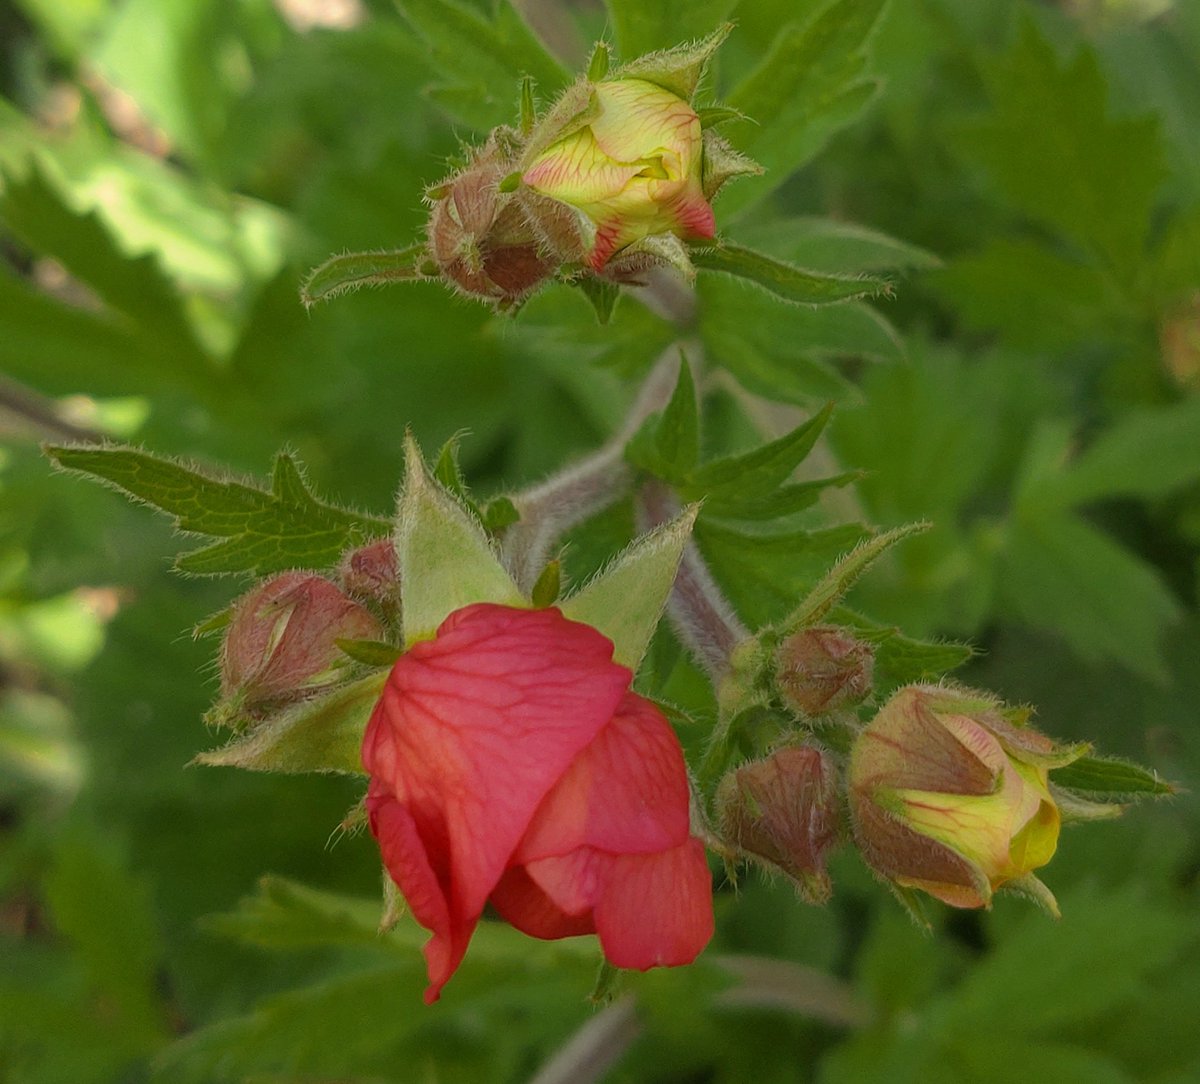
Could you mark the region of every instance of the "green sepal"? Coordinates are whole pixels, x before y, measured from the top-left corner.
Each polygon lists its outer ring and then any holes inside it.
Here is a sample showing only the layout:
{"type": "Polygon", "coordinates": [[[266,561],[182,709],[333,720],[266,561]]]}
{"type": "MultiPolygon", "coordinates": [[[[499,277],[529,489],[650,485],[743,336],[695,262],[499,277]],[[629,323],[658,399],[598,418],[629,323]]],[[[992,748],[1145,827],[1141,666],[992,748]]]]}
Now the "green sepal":
{"type": "Polygon", "coordinates": [[[397,250],[374,252],[349,253],[331,257],[310,272],[300,288],[300,298],[306,308],[362,287],[429,278],[437,275],[424,242],[397,250]]]}
{"type": "Polygon", "coordinates": [[[402,654],[401,650],[392,644],[377,640],[345,639],[338,638],[334,641],[340,651],[354,661],[376,668],[391,668],[402,654]]]}
{"type": "Polygon", "coordinates": [[[716,245],[697,246],[690,249],[691,261],[697,269],[722,273],[747,280],[785,301],[796,304],[819,305],[872,297],[889,293],[892,287],[887,279],[869,275],[847,276],[807,270],[733,243],[723,242],[716,245]]]}
{"type": "Polygon", "coordinates": [[[666,605],[684,549],[688,543],[698,510],[692,505],[671,521],[636,539],[599,574],[561,604],[560,610],[568,619],[592,625],[614,643],[614,660],[636,672],[648,647],[666,605]]]}
{"type": "Polygon", "coordinates": [[[733,23],[727,23],[700,41],[680,45],[671,49],[649,53],[622,66],[613,73],[612,79],[639,79],[655,84],[690,102],[711,58],[733,29],[733,23]]]}
{"type": "Polygon", "coordinates": [[[432,637],[444,619],[458,609],[477,602],[490,602],[513,606],[528,606],[491,545],[478,519],[442,485],[432,477],[411,434],[406,434],[405,445],[406,474],[397,517],[397,550],[400,578],[403,588],[403,616],[405,647],[432,637]]]}
{"type": "Polygon", "coordinates": [[[606,325],[610,322],[613,312],[620,297],[621,290],[617,284],[602,279],[592,274],[583,274],[572,282],[588,300],[595,312],[599,325],[606,325]]]}
{"type": "Polygon", "coordinates": [[[738,151],[722,136],[712,130],[711,125],[740,116],[736,110],[715,107],[700,113],[702,128],[702,189],[705,199],[710,203],[726,182],[738,177],[760,175],[764,168],[752,159],[738,151]],[[716,119],[705,120],[705,114],[719,114],[716,119]]]}
{"type": "Polygon", "coordinates": [[[608,73],[610,65],[611,53],[608,43],[603,41],[597,41],[590,56],[587,69],[587,79],[592,82],[603,80],[608,73]]]}
{"type": "Polygon", "coordinates": [[[535,608],[545,608],[553,605],[558,599],[561,588],[561,578],[562,564],[560,560],[555,559],[548,562],[540,574],[531,591],[531,600],[535,608]]]}
{"type": "Polygon", "coordinates": [[[838,561],[812,589],[806,598],[781,624],[781,635],[785,636],[799,630],[819,623],[842,598],[859,578],[875,561],[893,546],[907,538],[928,529],[928,523],[916,523],[896,528],[865,540],[838,561]]]}
{"type": "Polygon", "coordinates": [[[296,705],[264,721],[258,722],[249,733],[220,748],[199,754],[193,762],[201,765],[238,767],[250,770],[289,773],[324,773],[363,774],[360,750],[366,725],[387,679],[387,672],[380,671],[338,689],[319,698],[296,705]]]}
{"type": "Polygon", "coordinates": [[[1160,779],[1156,773],[1133,762],[1118,758],[1081,756],[1071,763],[1051,770],[1052,784],[1093,801],[1118,804],[1150,798],[1171,796],[1177,792],[1176,787],[1160,779]]]}

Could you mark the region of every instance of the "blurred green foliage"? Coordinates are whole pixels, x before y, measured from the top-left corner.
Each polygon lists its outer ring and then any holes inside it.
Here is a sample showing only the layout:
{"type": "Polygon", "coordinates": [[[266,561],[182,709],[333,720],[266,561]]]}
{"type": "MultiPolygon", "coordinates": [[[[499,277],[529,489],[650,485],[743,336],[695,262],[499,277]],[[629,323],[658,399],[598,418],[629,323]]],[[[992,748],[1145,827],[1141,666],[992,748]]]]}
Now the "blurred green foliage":
{"type": "MultiPolygon", "coordinates": [[[[251,502],[328,496],[335,529],[371,530],[392,511],[406,425],[429,450],[463,429],[461,468],[483,496],[528,482],[606,440],[620,420],[636,377],[677,333],[629,300],[602,329],[581,296],[555,287],[504,321],[424,283],[354,296],[305,314],[296,297],[304,271],[333,251],[402,246],[421,235],[421,195],[466,138],[512,117],[522,72],[549,98],[607,30],[625,57],[738,21],[710,90],[750,116],[727,131],[770,172],[731,187],[716,209],[729,238],[820,272],[898,276],[896,300],[789,309],[729,278],[702,278],[693,335],[711,364],[702,445],[679,455],[677,434],[643,445],[651,470],[678,469],[699,487],[710,463],[786,433],[835,399],[808,481],[789,532],[762,537],[735,491],[707,512],[699,540],[748,622],[774,618],[871,524],[933,523],[933,529],[889,553],[855,590],[852,607],[913,636],[967,640],[980,650],[965,679],[1038,706],[1046,731],[1144,761],[1186,785],[1200,777],[1200,166],[1200,9],[1188,0],[918,0],[673,0],[669,3],[476,0],[11,0],[0,7],[0,1079],[25,1084],[125,1081],[522,1081],[581,1029],[618,1055],[608,1081],[1183,1083],[1200,1077],[1200,816],[1193,796],[1068,834],[1047,878],[1063,904],[1058,925],[1006,898],[988,914],[939,913],[935,937],[922,937],[849,853],[834,862],[835,901],[819,910],[754,877],[718,893],[718,939],[697,966],[629,982],[637,1013],[587,1005],[596,959],[587,942],[534,943],[486,922],[447,998],[425,1010],[418,928],[376,936],[378,861],[371,839],[335,830],[360,795],[351,779],[255,775],[185,765],[202,748],[214,644],[186,631],[230,602],[239,586],[170,572],[179,544],[164,523],[108,492],[53,473],[37,445],[107,437],[236,475],[225,489],[251,502]],[[240,488],[241,476],[263,478],[281,447],[308,466],[267,492],[240,488]]],[[[641,677],[700,718],[712,706],[692,666],[662,634],[641,677]]],[[[631,510],[620,506],[573,537],[568,572],[580,579],[629,537],[631,510]]],[[[702,746],[702,725],[683,723],[686,746],[702,746]]]]}

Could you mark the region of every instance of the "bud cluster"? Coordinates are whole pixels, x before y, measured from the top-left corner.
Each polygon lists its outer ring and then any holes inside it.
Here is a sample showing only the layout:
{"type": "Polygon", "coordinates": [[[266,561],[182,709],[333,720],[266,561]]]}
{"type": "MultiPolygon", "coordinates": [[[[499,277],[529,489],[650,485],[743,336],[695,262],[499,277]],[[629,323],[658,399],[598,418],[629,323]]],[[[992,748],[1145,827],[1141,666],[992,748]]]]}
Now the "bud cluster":
{"type": "Polygon", "coordinates": [[[690,275],[691,266],[681,241],[713,239],[716,228],[710,201],[727,179],[760,170],[703,125],[690,100],[706,64],[724,36],[724,30],[696,46],[640,58],[607,78],[607,50],[600,45],[588,74],[569,87],[539,121],[533,118],[531,97],[520,129],[497,127],[462,169],[429,189],[428,253],[440,276],[461,293],[509,310],[551,279],[593,276],[615,283],[638,284],[654,268],[673,266],[690,275]]]}

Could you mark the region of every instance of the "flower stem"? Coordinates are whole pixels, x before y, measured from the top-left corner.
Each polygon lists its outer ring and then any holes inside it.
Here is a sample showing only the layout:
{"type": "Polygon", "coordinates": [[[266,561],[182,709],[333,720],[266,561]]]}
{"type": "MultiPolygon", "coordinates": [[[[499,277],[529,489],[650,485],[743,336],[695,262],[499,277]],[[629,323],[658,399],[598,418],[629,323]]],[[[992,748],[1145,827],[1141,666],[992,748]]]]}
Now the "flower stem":
{"type": "Polygon", "coordinates": [[[623,497],[632,486],[633,472],[624,460],[624,447],[648,416],[662,409],[670,398],[678,372],[679,350],[673,345],[658,359],[641,388],[622,426],[610,440],[589,456],[510,498],[521,518],[505,532],[502,545],[503,557],[519,588],[528,593],[537,581],[553,548],[564,533],[623,497]]]}

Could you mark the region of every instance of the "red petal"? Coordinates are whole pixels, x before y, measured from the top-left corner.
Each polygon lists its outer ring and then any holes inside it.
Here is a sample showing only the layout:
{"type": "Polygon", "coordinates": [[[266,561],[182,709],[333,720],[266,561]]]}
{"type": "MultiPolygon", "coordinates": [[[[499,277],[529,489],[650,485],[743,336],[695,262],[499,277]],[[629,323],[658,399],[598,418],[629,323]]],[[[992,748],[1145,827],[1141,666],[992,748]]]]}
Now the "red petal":
{"type": "MultiPolygon", "coordinates": [[[[611,661],[612,644],[591,627],[566,620],[556,609],[528,610],[479,603],[456,612],[444,622],[434,640],[418,643],[396,663],[364,736],[363,761],[377,799],[390,795],[405,809],[415,831],[406,831],[396,866],[387,865],[405,895],[428,892],[428,875],[416,872],[410,850],[421,845],[428,870],[437,872],[449,915],[446,927],[426,923],[435,935],[428,949],[431,960],[447,960],[452,971],[489,895],[495,887],[543,798],[609,719],[629,685],[630,671],[611,661]]],[[[438,982],[431,962],[431,982],[438,982]]]]}
{"type": "Polygon", "coordinates": [[[531,862],[527,868],[530,877],[560,911],[577,915],[589,904],[605,956],[616,966],[638,970],[691,963],[710,940],[714,929],[711,882],[702,844],[691,837],[681,845],[656,854],[615,856],[584,848],[570,854],[531,862]]]}
{"type": "Polygon", "coordinates": [[[543,802],[514,858],[521,863],[570,852],[584,845],[613,854],[637,854],[658,852],[680,845],[689,835],[689,793],[685,763],[678,740],[657,706],[633,693],[626,693],[611,721],[576,759],[543,802]]]}
{"type": "Polygon", "coordinates": [[[595,924],[605,956],[616,967],[643,970],[656,966],[677,966],[691,963],[706,946],[714,931],[711,878],[702,844],[693,837],[678,847],[657,855],[632,855],[613,858],[605,889],[594,908],[595,924]]]}
{"type": "Polygon", "coordinates": [[[552,901],[522,867],[514,867],[505,873],[489,900],[506,922],[530,936],[548,940],[593,933],[595,929],[590,912],[590,903],[585,913],[577,915],[568,914],[552,901]]]}

